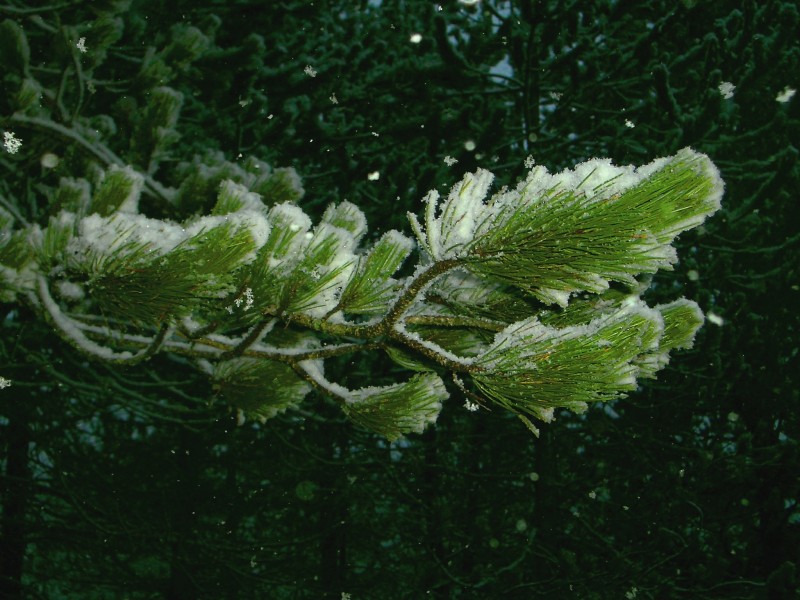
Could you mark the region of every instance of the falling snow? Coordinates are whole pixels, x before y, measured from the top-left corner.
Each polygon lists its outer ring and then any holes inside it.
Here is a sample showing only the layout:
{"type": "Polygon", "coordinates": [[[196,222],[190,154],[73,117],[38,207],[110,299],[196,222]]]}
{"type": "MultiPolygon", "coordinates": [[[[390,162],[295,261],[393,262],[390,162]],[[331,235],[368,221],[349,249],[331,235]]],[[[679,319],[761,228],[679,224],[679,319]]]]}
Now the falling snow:
{"type": "Polygon", "coordinates": [[[731,83],[726,81],[721,83],[718,87],[720,93],[724,99],[729,99],[733,97],[736,86],[731,83]]]}
{"type": "Polygon", "coordinates": [[[776,96],[776,101],[780,103],[786,103],[796,94],[796,90],[787,86],[776,96]]]}
{"type": "Polygon", "coordinates": [[[15,136],[13,132],[3,132],[3,145],[7,152],[11,154],[15,154],[20,148],[22,144],[21,140],[15,136]]]}

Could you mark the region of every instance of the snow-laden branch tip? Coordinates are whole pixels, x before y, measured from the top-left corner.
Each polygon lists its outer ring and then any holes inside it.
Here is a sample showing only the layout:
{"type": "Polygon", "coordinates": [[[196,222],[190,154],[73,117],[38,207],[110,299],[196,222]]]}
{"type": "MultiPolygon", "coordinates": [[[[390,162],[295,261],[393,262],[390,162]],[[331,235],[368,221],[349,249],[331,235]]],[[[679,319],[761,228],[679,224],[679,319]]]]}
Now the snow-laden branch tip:
{"type": "Polygon", "coordinates": [[[432,190],[426,197],[424,228],[415,215],[409,214],[411,225],[420,244],[433,261],[458,260],[483,279],[517,287],[545,302],[566,306],[571,294],[583,291],[599,293],[607,289],[611,280],[634,286],[636,276],[670,267],[678,259],[671,243],[677,235],[702,223],[706,217],[718,210],[724,186],[718,171],[708,157],[687,148],[672,156],[656,160],[642,167],[613,165],[609,159],[594,159],[553,175],[543,166],[535,166],[515,190],[504,190],[486,199],[493,175],[483,169],[465,175],[440,206],[438,193],[432,190]]]}
{"type": "Polygon", "coordinates": [[[40,275],[37,279],[37,285],[38,299],[50,317],[53,324],[63,338],[80,350],[91,356],[110,362],[121,364],[131,364],[139,362],[152,355],[162,343],[167,334],[167,329],[163,328],[157,335],[153,337],[149,346],[135,353],[127,351],[118,352],[110,348],[98,344],[87,337],[83,332],[79,324],[68,316],[64,314],[50,293],[46,278],[40,275]]]}

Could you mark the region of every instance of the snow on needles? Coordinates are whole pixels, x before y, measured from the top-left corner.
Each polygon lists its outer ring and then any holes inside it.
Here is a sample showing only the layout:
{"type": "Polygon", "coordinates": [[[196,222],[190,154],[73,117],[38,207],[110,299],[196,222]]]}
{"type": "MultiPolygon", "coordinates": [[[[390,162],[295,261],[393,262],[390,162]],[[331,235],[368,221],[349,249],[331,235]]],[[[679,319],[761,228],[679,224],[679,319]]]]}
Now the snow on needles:
{"type": "Polygon", "coordinates": [[[495,176],[486,169],[479,169],[474,173],[467,173],[459,184],[454,185],[447,199],[442,206],[440,216],[436,217],[439,195],[435,190],[430,191],[425,198],[426,205],[425,220],[425,234],[421,234],[421,227],[415,215],[409,214],[412,226],[417,233],[422,245],[435,260],[459,257],[474,237],[475,231],[486,209],[483,201],[495,176]]]}
{"type": "MultiPolygon", "coordinates": [[[[77,229],[77,236],[71,239],[67,248],[68,254],[78,261],[95,256],[110,256],[118,252],[134,251],[140,247],[163,256],[183,242],[204,232],[232,221],[238,228],[249,228],[256,250],[265,244],[270,228],[269,223],[261,212],[253,210],[242,211],[221,216],[205,216],[185,226],[181,224],[151,218],[138,214],[119,212],[107,217],[103,217],[95,213],[80,220],[77,229]]],[[[248,262],[255,258],[255,251],[244,257],[243,262],[248,262]]]]}
{"type": "Polygon", "coordinates": [[[543,166],[535,166],[515,190],[495,194],[488,203],[483,203],[495,175],[487,170],[479,169],[474,173],[467,173],[459,183],[453,186],[446,200],[437,214],[439,195],[434,189],[425,196],[425,230],[423,231],[415,215],[409,214],[412,226],[422,245],[434,260],[441,260],[460,257],[469,250],[471,242],[482,234],[503,224],[517,208],[544,201],[551,197],[550,192],[555,189],[562,191],[580,190],[587,199],[601,199],[610,197],[638,184],[664,165],[670,159],[660,158],[642,167],[612,165],[611,159],[594,159],[578,164],[575,168],[552,174],[543,166]]]}
{"type": "MultiPolygon", "coordinates": [[[[499,217],[515,205],[528,204],[548,197],[547,192],[555,188],[566,191],[580,189],[587,198],[598,196],[606,198],[634,186],[664,165],[668,159],[660,158],[638,169],[630,165],[621,167],[613,165],[608,158],[590,160],[556,174],[551,174],[544,166],[534,166],[516,190],[495,194],[487,205],[483,201],[494,178],[492,173],[484,169],[465,174],[461,182],[453,186],[437,217],[439,194],[434,189],[425,196],[425,240],[421,240],[433,258],[438,260],[457,257],[475,236],[488,228],[497,226],[499,217]]],[[[409,214],[415,230],[421,229],[415,215],[409,214]]]]}

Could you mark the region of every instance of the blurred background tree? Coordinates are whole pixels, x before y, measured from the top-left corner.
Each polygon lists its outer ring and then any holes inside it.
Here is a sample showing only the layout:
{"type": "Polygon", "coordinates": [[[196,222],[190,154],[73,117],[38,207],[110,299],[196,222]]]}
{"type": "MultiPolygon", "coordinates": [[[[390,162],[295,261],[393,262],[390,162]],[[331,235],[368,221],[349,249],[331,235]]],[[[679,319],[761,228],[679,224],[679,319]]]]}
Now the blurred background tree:
{"type": "MultiPolygon", "coordinates": [[[[376,232],[405,227],[405,216],[430,188],[448,189],[465,172],[484,165],[509,184],[522,174],[526,157],[556,170],[597,155],[639,164],[689,145],[713,158],[728,185],[722,214],[680,239],[677,271],[655,277],[651,300],[685,294],[713,315],[690,352],[679,355],[657,381],[627,399],[577,415],[562,414],[536,439],[507,414],[473,415],[452,400],[432,431],[393,443],[352,427],[323,399],[268,422],[242,424],[180,359],[160,355],[143,369],[113,370],[82,361],[27,311],[5,304],[0,332],[0,373],[13,383],[0,391],[1,596],[35,598],[343,598],[493,598],[796,598],[799,535],[797,332],[800,167],[798,163],[800,45],[800,16],[795,2],[457,1],[434,4],[422,1],[157,2],[7,2],[2,3],[0,125],[24,141],[19,154],[0,153],[0,193],[23,219],[43,223],[56,208],[51,193],[60,177],[77,176],[92,167],[73,141],[12,118],[23,102],[40,97],[49,114],[127,159],[165,185],[178,185],[189,161],[211,164],[254,156],[298,170],[306,190],[302,208],[318,216],[331,201],[351,200],[365,211],[376,232]],[[29,73],[15,74],[19,28],[29,41],[29,73]],[[85,36],[86,55],[73,50],[85,36]]],[[[198,190],[187,191],[185,204],[167,207],[154,189],[148,207],[154,215],[201,210],[198,190]]],[[[379,377],[394,367],[378,359],[339,366],[343,375],[379,377]]]]}

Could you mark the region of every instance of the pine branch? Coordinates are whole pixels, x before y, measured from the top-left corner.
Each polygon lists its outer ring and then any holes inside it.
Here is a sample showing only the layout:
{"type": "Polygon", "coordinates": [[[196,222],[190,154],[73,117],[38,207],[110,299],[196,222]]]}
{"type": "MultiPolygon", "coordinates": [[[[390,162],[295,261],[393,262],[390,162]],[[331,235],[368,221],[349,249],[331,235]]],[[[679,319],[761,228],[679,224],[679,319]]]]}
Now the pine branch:
{"type": "Polygon", "coordinates": [[[533,419],[549,422],[559,407],[582,412],[589,403],[617,398],[636,388],[637,377],[651,377],[668,362],[670,350],[688,347],[704,318],[696,304],[684,299],[650,309],[639,297],[647,287],[636,278],[670,266],[677,259],[671,244],[677,234],[699,224],[718,208],[723,185],[709,159],[688,149],[635,170],[596,159],[554,176],[537,166],[514,191],[503,190],[486,200],[493,176],[486,170],[466,175],[440,206],[436,191],[427,195],[424,222],[409,216],[420,249],[411,275],[397,275],[414,250],[412,239],[392,230],[367,249],[359,246],[368,228],[362,211],[348,202],[330,206],[316,225],[297,205],[285,201],[268,207],[252,186],[270,190],[269,178],[221,179],[211,214],[179,223],[145,217],[137,212],[143,177],[130,168],[111,167],[93,194],[67,181],[61,184],[67,207],[84,207],[85,214],[65,209],[43,229],[4,217],[0,258],[13,256],[2,248],[22,241],[29,248],[3,271],[10,293],[22,289],[71,345],[99,360],[121,364],[137,363],[163,351],[190,357],[209,375],[218,398],[255,417],[265,419],[297,406],[313,388],[333,398],[351,421],[393,439],[432,424],[449,392],[441,376],[448,373],[469,407],[497,405],[517,415],[535,433],[533,419]],[[326,359],[377,350],[414,374],[406,382],[349,389],[325,377],[326,359]],[[62,294],[60,303],[50,293],[51,280],[62,294]]]}

